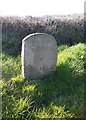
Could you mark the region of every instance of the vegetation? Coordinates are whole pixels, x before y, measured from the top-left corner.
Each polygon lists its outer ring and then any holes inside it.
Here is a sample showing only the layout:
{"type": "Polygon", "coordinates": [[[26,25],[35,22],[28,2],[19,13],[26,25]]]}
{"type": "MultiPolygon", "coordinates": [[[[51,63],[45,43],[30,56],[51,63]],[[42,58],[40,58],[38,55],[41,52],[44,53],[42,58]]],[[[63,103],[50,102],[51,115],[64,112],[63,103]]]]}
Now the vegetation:
{"type": "Polygon", "coordinates": [[[69,46],[76,44],[80,42],[84,42],[84,19],[83,15],[72,15],[68,16],[64,16],[62,17],[56,16],[50,16],[40,17],[38,18],[29,16],[22,18],[24,17],[0,17],[0,22],[2,25],[2,37],[3,51],[10,55],[16,55],[16,56],[20,54],[21,50],[22,39],[27,35],[32,34],[30,33],[41,32],[48,33],[54,36],[56,40],[58,45],[66,44],[67,45],[71,45],[69,46]],[[8,49],[9,47],[9,51],[8,49]]]}
{"type": "Polygon", "coordinates": [[[16,57],[9,56],[9,55],[3,52],[1,55],[2,55],[2,63],[3,67],[2,71],[3,75],[2,80],[0,80],[0,84],[2,89],[2,101],[3,99],[2,108],[3,118],[13,118],[30,119],[35,120],[33,119],[40,118],[83,118],[84,116],[84,75],[83,77],[84,71],[84,44],[80,43],[78,44],[70,47],[66,45],[67,46],[63,45],[59,46],[58,50],[57,67],[56,73],[54,75],[50,75],[45,78],[46,79],[40,80],[36,80],[24,79],[21,75],[21,56],[19,55],[16,57]]]}

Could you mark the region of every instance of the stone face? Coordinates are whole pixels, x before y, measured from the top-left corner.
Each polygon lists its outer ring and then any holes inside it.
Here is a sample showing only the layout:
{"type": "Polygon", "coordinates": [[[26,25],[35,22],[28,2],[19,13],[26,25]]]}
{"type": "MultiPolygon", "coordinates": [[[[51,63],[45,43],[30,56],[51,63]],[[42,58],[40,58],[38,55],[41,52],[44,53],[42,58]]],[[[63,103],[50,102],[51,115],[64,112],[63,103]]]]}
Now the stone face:
{"type": "Polygon", "coordinates": [[[53,36],[49,35],[50,34],[40,33],[33,33],[35,34],[31,34],[25,37],[22,42],[22,75],[26,78],[30,77],[30,78],[34,79],[45,76],[46,75],[50,73],[51,72],[56,71],[56,67],[57,55],[57,46],[56,41],[53,36]]]}

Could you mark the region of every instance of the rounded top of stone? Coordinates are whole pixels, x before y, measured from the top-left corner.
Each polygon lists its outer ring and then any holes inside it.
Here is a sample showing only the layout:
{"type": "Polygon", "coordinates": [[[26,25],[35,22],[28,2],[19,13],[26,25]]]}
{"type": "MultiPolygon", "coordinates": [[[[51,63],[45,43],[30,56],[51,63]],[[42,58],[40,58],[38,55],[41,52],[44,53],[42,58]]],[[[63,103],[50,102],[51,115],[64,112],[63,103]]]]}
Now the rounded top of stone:
{"type": "MultiPolygon", "coordinates": [[[[21,41],[23,42],[27,40],[28,40],[29,37],[31,37],[39,35],[44,35],[52,37],[52,39],[55,39],[52,35],[45,33],[33,33],[28,35],[21,41]]],[[[57,40],[55,40],[55,41],[56,41],[57,40]]]]}

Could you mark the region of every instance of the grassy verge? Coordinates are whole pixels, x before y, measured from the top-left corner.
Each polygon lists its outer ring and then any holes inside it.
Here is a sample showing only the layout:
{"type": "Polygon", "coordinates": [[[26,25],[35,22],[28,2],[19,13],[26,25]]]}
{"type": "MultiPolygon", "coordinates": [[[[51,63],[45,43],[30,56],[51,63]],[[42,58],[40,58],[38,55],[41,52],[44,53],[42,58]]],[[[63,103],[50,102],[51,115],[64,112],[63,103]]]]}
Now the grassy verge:
{"type": "Polygon", "coordinates": [[[3,53],[2,56],[3,63],[3,67],[2,71],[3,75],[2,79],[0,82],[2,90],[2,95],[3,105],[2,103],[3,118],[18,118],[27,119],[46,118],[83,118],[84,116],[84,75],[83,77],[84,69],[83,65],[84,63],[84,44],[79,44],[71,47],[65,46],[61,46],[58,48],[59,54],[58,52],[57,67],[56,74],[47,76],[47,78],[43,80],[29,80],[31,79],[25,80],[21,75],[21,57],[19,56],[16,58],[11,57],[3,53]]]}

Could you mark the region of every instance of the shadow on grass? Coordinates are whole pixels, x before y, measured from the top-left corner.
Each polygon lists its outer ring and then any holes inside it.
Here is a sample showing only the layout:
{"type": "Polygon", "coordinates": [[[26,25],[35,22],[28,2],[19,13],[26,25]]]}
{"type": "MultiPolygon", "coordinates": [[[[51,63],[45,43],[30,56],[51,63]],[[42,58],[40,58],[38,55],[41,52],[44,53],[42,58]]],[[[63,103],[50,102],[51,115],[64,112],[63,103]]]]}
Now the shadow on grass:
{"type": "Polygon", "coordinates": [[[60,106],[64,106],[65,104],[66,108],[66,109],[71,110],[71,111],[81,115],[83,114],[83,107],[81,108],[80,105],[84,103],[83,98],[80,98],[80,96],[83,96],[83,80],[82,76],[77,76],[75,69],[71,68],[68,64],[61,64],[61,65],[57,67],[56,71],[57,72],[52,75],[47,76],[45,79],[41,80],[39,80],[36,86],[36,91],[34,97],[35,102],[36,106],[40,107],[45,106],[45,107],[49,106],[49,104],[53,103],[55,105],[60,106]],[[82,113],[81,110],[79,109],[82,109],[82,113]]]}

